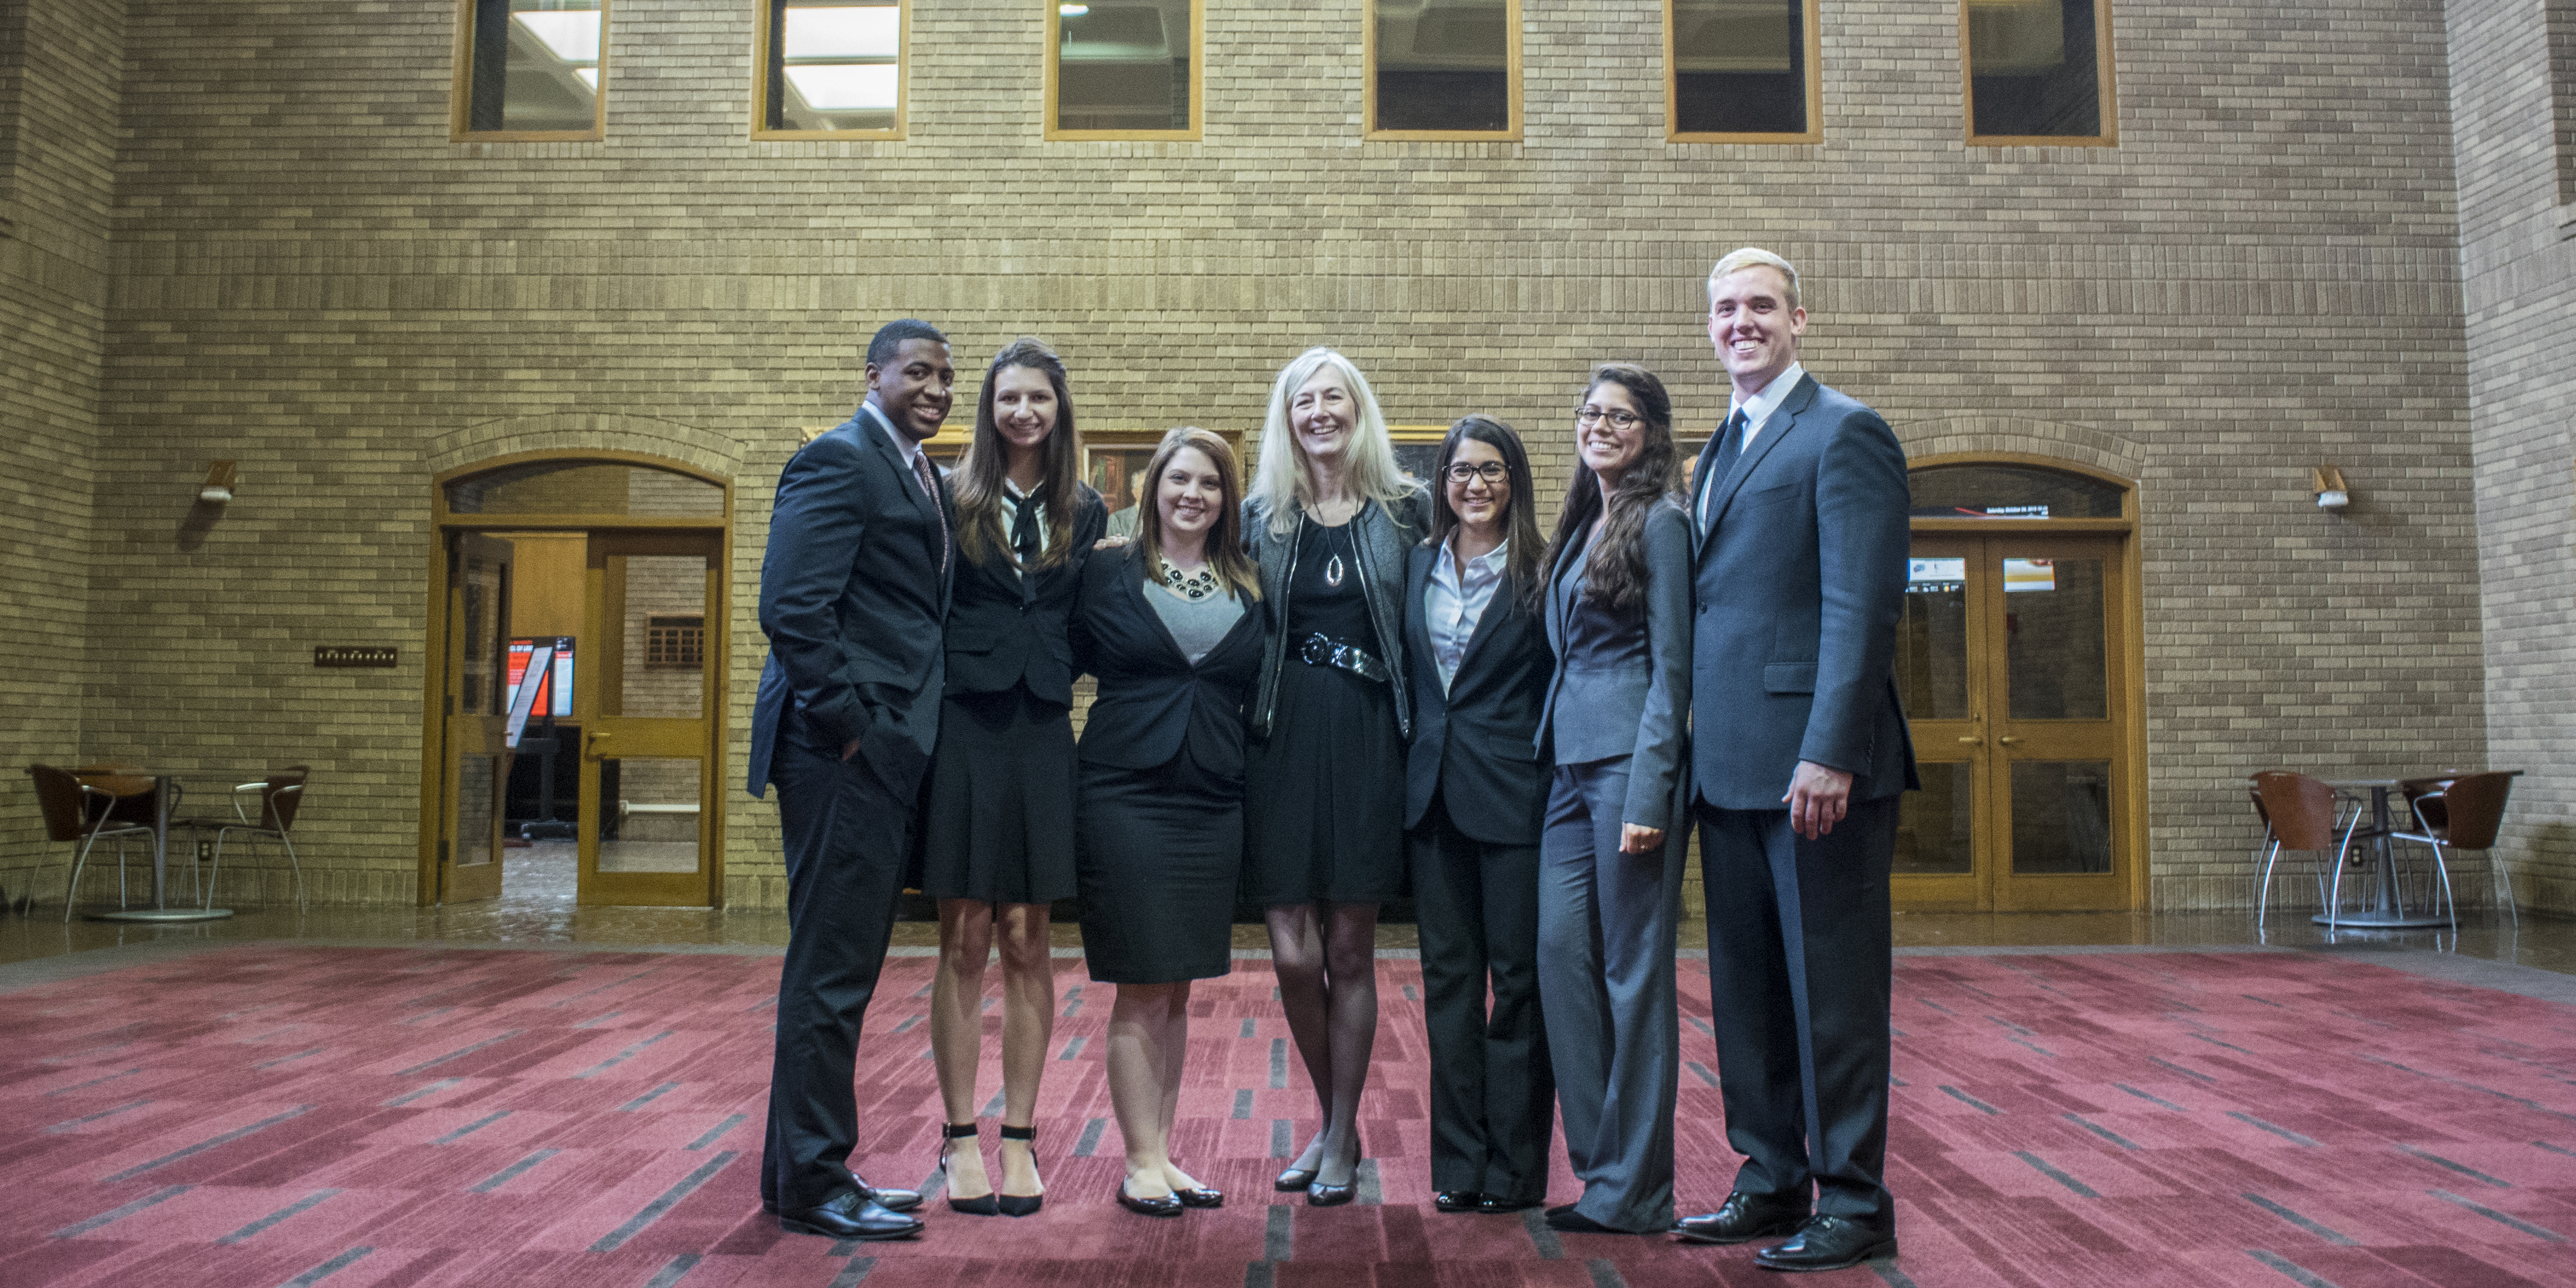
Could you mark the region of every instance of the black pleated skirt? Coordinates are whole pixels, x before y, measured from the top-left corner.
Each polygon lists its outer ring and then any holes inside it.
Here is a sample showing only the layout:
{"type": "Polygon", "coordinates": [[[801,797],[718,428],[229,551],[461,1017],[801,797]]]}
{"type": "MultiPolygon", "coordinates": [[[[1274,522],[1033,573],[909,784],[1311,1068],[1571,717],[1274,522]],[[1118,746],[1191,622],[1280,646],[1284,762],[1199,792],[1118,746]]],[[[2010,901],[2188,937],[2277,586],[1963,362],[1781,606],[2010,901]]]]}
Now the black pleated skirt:
{"type": "Polygon", "coordinates": [[[1384,903],[1398,898],[1404,886],[1403,818],[1405,783],[1404,748],[1389,687],[1340,669],[1309,665],[1292,656],[1283,663],[1276,711],[1269,739],[1252,747],[1247,766],[1245,884],[1247,897],[1259,907],[1316,902],[1384,903]]]}
{"type": "Polygon", "coordinates": [[[1231,921],[1243,844],[1242,785],[1200,771],[1185,751],[1163,766],[1140,771],[1085,762],[1080,768],[1081,800],[1078,867],[1083,944],[1091,980],[1116,984],[1159,984],[1223,976],[1231,968],[1231,921]]]}
{"type": "Polygon", "coordinates": [[[929,782],[920,889],[934,899],[968,899],[983,902],[1046,903],[1075,894],[1075,742],[1067,708],[1040,700],[1017,684],[1005,693],[955,695],[944,699],[929,782]]]}

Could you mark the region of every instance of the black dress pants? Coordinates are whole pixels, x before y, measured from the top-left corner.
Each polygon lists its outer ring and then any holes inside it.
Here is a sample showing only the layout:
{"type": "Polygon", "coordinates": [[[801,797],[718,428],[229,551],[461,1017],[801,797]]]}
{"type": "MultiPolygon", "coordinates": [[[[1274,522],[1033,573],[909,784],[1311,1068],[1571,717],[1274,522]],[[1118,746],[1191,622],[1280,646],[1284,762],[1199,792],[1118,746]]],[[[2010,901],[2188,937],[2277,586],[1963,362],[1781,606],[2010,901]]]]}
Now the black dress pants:
{"type": "Polygon", "coordinates": [[[1537,962],[1539,848],[1486,843],[1466,836],[1451,821],[1445,800],[1435,798],[1422,825],[1408,834],[1412,883],[1416,898],[1429,1053],[1432,1179],[1435,1190],[1479,1192],[1513,1200],[1537,1200],[1545,1196],[1555,1090],[1538,995],[1537,962]]]}
{"type": "Polygon", "coordinates": [[[1884,1183],[1890,1065],[1891,930],[1890,877],[1898,798],[1855,803],[1830,833],[1811,841],[1794,834],[1787,809],[1723,810],[1697,801],[1710,946],[1712,1014],[1728,1140],[1746,1159],[1734,1183],[1735,1192],[1782,1198],[1806,1207],[1812,1183],[1817,1214],[1843,1217],[1875,1230],[1894,1231],[1894,1203],[1884,1183]]]}
{"type": "Polygon", "coordinates": [[[789,890],[790,942],[783,962],[761,1191],[764,1201],[789,1212],[821,1205],[842,1192],[866,1188],[846,1166],[858,1132],[853,1070],[862,1021],[887,951],[916,823],[917,789],[897,795],[861,756],[848,762],[782,737],[776,748],[772,777],[778,793],[789,890]]]}

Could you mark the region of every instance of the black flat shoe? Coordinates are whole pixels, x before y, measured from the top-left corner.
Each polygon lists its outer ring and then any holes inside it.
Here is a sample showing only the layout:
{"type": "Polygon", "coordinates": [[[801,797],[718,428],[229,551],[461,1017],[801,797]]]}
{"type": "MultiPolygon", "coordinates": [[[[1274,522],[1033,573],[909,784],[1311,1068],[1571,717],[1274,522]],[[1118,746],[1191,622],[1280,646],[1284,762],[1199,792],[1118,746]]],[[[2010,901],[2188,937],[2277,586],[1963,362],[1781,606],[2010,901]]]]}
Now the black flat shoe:
{"type": "Polygon", "coordinates": [[[1308,1189],[1313,1183],[1317,1174],[1315,1169],[1290,1168],[1279,1173],[1274,1181],[1274,1190],[1281,1192],[1296,1192],[1308,1189]]]}
{"type": "Polygon", "coordinates": [[[1788,1241],[1756,1251],[1755,1264],[1767,1270],[1793,1272],[1837,1270],[1896,1255],[1898,1245],[1892,1232],[1875,1231],[1843,1217],[1826,1215],[1810,1218],[1788,1241]]]}
{"type": "Polygon", "coordinates": [[[921,1232],[923,1225],[919,1220],[887,1209],[857,1193],[845,1191],[818,1207],[780,1212],[778,1220],[782,1230],[843,1240],[874,1241],[912,1238],[921,1232]]]}
{"type": "Polygon", "coordinates": [[[1173,1194],[1185,1207],[1205,1209],[1221,1208],[1224,1204],[1225,1197],[1222,1191],[1211,1188],[1176,1189],[1173,1194]]]}
{"type": "Polygon", "coordinates": [[[1182,1215],[1185,1204],[1177,1194],[1154,1198],[1138,1198],[1127,1193],[1123,1179],[1115,1195],[1118,1204],[1130,1211],[1144,1216],[1169,1218],[1182,1215]]]}
{"type": "Polygon", "coordinates": [[[1490,1215],[1508,1214],[1538,1207],[1544,1202],[1543,1198],[1516,1199],[1488,1195],[1478,1207],[1478,1212],[1490,1215]]]}
{"type": "Polygon", "coordinates": [[[1793,1234],[1808,1219],[1804,1203],[1741,1192],[1732,1193],[1717,1212],[1681,1219],[1676,1230],[1682,1242],[1711,1245],[1730,1245],[1762,1238],[1793,1234]]]}
{"type": "Polygon", "coordinates": [[[1356,1195],[1357,1183],[1334,1185],[1317,1181],[1308,1187],[1307,1193],[1309,1206],[1322,1207],[1343,1205],[1353,1201],[1356,1195]]]}
{"type": "Polygon", "coordinates": [[[1481,1211],[1484,1204],[1490,1201],[1489,1196],[1477,1191],[1439,1191],[1434,1193],[1435,1209],[1442,1213],[1468,1213],[1481,1211]]]}
{"type": "MultiPolygon", "coordinates": [[[[999,1194],[997,1201],[1000,1214],[1016,1218],[1034,1214],[1042,1208],[1045,1195],[1041,1194],[1025,1196],[999,1194]]],[[[1029,1143],[1033,1155],[1034,1127],[1015,1127],[1004,1125],[998,1130],[1001,1140],[1017,1140],[1029,1143]]]]}
{"type": "MultiPolygon", "coordinates": [[[[990,1193],[979,1197],[961,1199],[952,1193],[947,1198],[947,1205],[954,1212],[967,1215],[984,1216],[999,1215],[1002,1210],[997,1195],[990,1193]]],[[[978,1137],[979,1127],[975,1122],[944,1124],[936,1172],[944,1177],[947,1173],[947,1140],[972,1139],[978,1137]]]]}

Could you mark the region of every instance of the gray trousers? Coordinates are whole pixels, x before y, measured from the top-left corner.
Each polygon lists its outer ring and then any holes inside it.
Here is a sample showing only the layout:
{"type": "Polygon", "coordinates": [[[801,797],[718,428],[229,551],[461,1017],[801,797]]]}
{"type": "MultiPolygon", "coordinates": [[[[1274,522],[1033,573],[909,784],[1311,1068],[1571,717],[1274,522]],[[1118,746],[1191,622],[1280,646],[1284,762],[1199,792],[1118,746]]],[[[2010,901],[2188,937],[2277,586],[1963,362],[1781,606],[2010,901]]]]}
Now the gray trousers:
{"type": "Polygon", "coordinates": [[[1641,1233],[1663,1232],[1674,1224],[1674,1130],[1678,1069],[1676,927],[1685,849],[1676,826],[1658,852],[1628,856],[1619,852],[1629,757],[1554,768],[1541,847],[1538,956],[1541,1002],[1571,1167],[1585,1187],[1575,1211],[1605,1226],[1641,1233]]]}

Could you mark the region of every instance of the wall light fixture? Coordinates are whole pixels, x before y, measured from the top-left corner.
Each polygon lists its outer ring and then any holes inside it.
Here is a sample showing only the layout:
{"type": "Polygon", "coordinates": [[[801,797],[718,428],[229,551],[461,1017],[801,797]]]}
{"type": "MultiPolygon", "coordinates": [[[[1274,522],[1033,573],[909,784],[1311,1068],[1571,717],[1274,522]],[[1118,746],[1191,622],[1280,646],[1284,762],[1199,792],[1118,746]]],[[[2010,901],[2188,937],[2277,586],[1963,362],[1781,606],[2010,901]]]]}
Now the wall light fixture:
{"type": "Polygon", "coordinates": [[[2321,509],[2339,510],[2350,504],[2349,490],[2338,469],[2330,465],[2312,468],[2312,482],[2317,504],[2321,509]]]}
{"type": "Polygon", "coordinates": [[[211,463],[204,482],[198,493],[198,500],[212,504],[224,504],[233,499],[236,476],[236,462],[232,460],[219,460],[211,463]]]}

